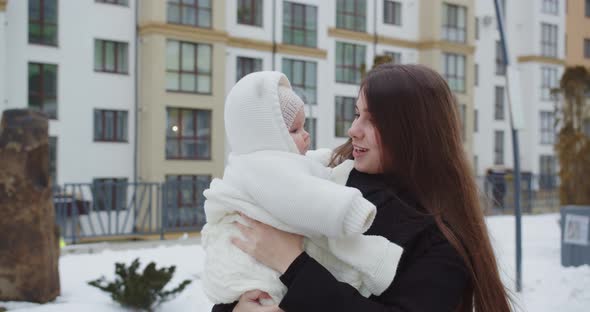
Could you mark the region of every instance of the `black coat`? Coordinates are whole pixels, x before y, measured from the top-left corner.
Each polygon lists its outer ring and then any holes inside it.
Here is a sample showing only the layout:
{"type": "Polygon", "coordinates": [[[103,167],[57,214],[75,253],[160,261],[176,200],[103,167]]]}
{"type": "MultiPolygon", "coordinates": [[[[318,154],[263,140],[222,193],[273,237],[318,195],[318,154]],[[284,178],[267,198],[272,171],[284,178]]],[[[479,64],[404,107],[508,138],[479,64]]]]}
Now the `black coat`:
{"type": "MultiPolygon", "coordinates": [[[[279,306],[287,312],[346,311],[364,312],[379,311],[418,311],[422,312],[435,311],[455,311],[467,287],[470,287],[469,276],[464,262],[435,224],[433,218],[421,212],[413,197],[403,190],[400,184],[395,185],[387,184],[381,176],[365,174],[353,169],[346,185],[359,189],[365,198],[377,205],[377,215],[374,222],[366,234],[379,235],[404,248],[393,283],[379,296],[363,297],[350,285],[339,282],[324,268],[305,253],[299,256],[281,277],[281,281],[287,286],[288,290],[279,306]]],[[[231,311],[236,304],[216,305],[212,311],[231,311]]]]}

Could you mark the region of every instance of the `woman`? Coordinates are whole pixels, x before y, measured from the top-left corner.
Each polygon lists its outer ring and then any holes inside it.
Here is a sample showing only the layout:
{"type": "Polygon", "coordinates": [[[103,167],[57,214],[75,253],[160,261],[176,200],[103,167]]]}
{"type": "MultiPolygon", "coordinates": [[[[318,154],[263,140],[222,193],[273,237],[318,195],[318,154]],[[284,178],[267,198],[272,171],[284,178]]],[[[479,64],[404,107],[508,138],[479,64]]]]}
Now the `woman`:
{"type": "Polygon", "coordinates": [[[356,107],[357,115],[349,131],[350,141],[337,149],[333,161],[354,157],[355,166],[346,185],[358,188],[366,198],[378,206],[376,219],[366,234],[382,236],[405,248],[394,281],[382,295],[365,298],[349,285],[339,282],[324,268],[302,251],[301,237],[280,231],[256,221],[249,219],[249,226],[238,225],[246,240],[234,239],[233,243],[262,263],[282,273],[281,280],[289,290],[278,307],[264,307],[257,303],[266,294],[253,290],[242,296],[237,304],[214,306],[214,311],[388,311],[510,311],[510,302],[499,276],[496,262],[478,199],[476,185],[463,147],[460,123],[453,94],[442,77],[431,69],[418,65],[394,65],[386,64],[373,69],[362,82],[356,107]]]}

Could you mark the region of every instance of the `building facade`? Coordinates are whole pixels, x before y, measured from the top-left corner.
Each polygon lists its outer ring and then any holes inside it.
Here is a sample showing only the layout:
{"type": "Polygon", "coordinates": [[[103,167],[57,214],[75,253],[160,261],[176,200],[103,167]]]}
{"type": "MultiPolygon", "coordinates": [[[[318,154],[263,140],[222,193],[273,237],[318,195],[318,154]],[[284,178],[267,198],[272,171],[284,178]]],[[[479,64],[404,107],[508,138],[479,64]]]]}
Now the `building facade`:
{"type": "MultiPolygon", "coordinates": [[[[543,184],[546,176],[550,185],[554,180],[550,177],[556,173],[556,162],[553,147],[555,142],[554,111],[555,99],[551,93],[551,89],[558,86],[565,63],[565,7],[563,1],[553,0],[532,0],[528,1],[500,1],[500,8],[503,13],[509,51],[509,65],[519,71],[521,89],[514,92],[520,92],[524,117],[524,129],[519,131],[521,170],[539,176],[539,183],[543,184]]],[[[477,46],[474,70],[476,74],[475,99],[474,163],[478,174],[483,176],[489,168],[513,168],[513,157],[509,105],[507,97],[506,72],[503,62],[498,25],[493,1],[478,0],[476,4],[477,46]]]]}
{"type": "Polygon", "coordinates": [[[237,80],[250,72],[260,70],[277,70],[286,73],[297,93],[304,99],[307,119],[306,126],[312,137],[312,147],[335,147],[347,140],[347,131],[354,118],[354,108],[362,75],[371,68],[376,55],[389,54],[396,63],[413,64],[420,63],[431,67],[438,71],[450,81],[460,104],[458,108],[464,121],[465,148],[470,155],[472,149],[473,101],[473,75],[468,69],[473,67],[475,49],[473,17],[475,13],[474,1],[460,0],[447,1],[387,0],[336,0],[324,1],[302,0],[269,1],[257,0],[226,0],[227,27],[229,36],[226,58],[226,94],[237,80]]]}
{"type": "Polygon", "coordinates": [[[135,62],[134,53],[135,45],[134,0],[100,1],[50,0],[2,0],[0,4],[0,111],[16,108],[31,108],[44,112],[49,118],[50,152],[50,168],[53,184],[101,181],[132,181],[134,174],[134,150],[135,62]],[[108,15],[109,23],[103,22],[108,15]]]}
{"type": "Polygon", "coordinates": [[[566,44],[566,61],[568,66],[572,66],[581,65],[590,68],[590,0],[568,0],[566,7],[566,25],[567,29],[566,44]]]}
{"type": "Polygon", "coordinates": [[[55,152],[56,183],[89,182],[95,179],[111,179],[142,182],[173,181],[199,181],[206,185],[211,178],[221,176],[227,151],[223,123],[224,98],[236,81],[249,72],[260,70],[278,70],[286,73],[297,92],[306,102],[307,126],[313,138],[313,147],[334,147],[346,141],[347,131],[354,117],[354,107],[362,74],[371,68],[376,55],[388,54],[397,63],[421,63],[438,70],[449,82],[457,96],[464,129],[466,151],[471,153],[473,142],[473,67],[475,51],[474,0],[433,1],[401,0],[287,0],[281,1],[259,0],[192,1],[176,0],[136,2],[132,0],[101,1],[44,0],[10,1],[2,0],[0,18],[7,20],[0,30],[1,65],[0,90],[2,108],[31,107],[45,111],[50,115],[50,132],[55,152]],[[29,88],[29,73],[47,72],[47,78],[29,88]],[[111,20],[106,27],[101,21],[106,15],[111,20]]]}
{"type": "Polygon", "coordinates": [[[223,170],[224,156],[223,103],[225,95],[225,55],[227,36],[225,29],[225,9],[223,1],[200,1],[196,4],[185,1],[147,1],[141,3],[139,11],[139,64],[140,68],[138,117],[139,123],[139,181],[190,181],[199,181],[207,185],[212,176],[221,176],[223,170]]]}

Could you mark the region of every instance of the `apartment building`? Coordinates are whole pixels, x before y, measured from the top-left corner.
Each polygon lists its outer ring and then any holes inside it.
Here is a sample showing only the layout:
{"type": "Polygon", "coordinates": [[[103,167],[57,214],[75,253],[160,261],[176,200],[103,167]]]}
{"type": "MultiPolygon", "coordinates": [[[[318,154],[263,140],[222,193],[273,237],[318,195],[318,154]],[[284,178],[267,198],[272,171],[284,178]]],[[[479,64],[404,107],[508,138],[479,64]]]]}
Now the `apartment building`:
{"type": "Polygon", "coordinates": [[[163,195],[165,208],[169,213],[168,218],[169,226],[179,227],[204,223],[202,208],[204,200],[202,193],[208,186],[213,177],[220,177],[223,172],[225,156],[225,138],[223,122],[223,106],[225,94],[225,56],[227,44],[225,17],[225,1],[203,0],[199,1],[169,0],[165,1],[142,1],[139,9],[138,27],[139,31],[138,44],[139,76],[138,87],[139,100],[138,111],[138,180],[148,182],[168,182],[168,189],[163,195]]]}
{"type": "MultiPolygon", "coordinates": [[[[552,176],[556,173],[556,162],[553,147],[555,142],[554,111],[555,99],[551,94],[551,89],[558,86],[565,64],[565,6],[563,1],[553,0],[531,0],[527,1],[501,1],[500,9],[503,13],[509,51],[509,64],[520,72],[521,89],[513,92],[520,92],[524,114],[525,128],[519,131],[520,149],[520,161],[522,171],[542,176],[538,184],[552,184],[554,180],[552,176]]],[[[475,118],[476,122],[474,147],[476,171],[479,175],[485,174],[487,169],[496,167],[513,168],[513,158],[509,108],[507,100],[506,74],[498,29],[498,19],[496,18],[493,1],[478,0],[476,4],[477,46],[475,61],[476,84],[475,89],[475,118]]]]}
{"type": "Polygon", "coordinates": [[[134,0],[1,0],[0,5],[0,111],[16,108],[32,108],[45,113],[49,119],[50,151],[50,170],[54,184],[78,182],[90,183],[94,181],[132,181],[134,174],[134,158],[135,130],[134,119],[135,94],[134,81],[135,77],[134,54],[135,45],[134,0]]]}
{"type": "Polygon", "coordinates": [[[568,66],[572,66],[581,65],[590,68],[590,0],[566,0],[566,26],[567,30],[566,39],[566,62],[568,66]]]}
{"type": "Polygon", "coordinates": [[[307,120],[306,126],[311,134],[313,147],[334,147],[346,141],[347,131],[354,119],[354,107],[362,74],[372,67],[375,55],[389,54],[394,62],[407,64],[420,63],[431,67],[443,74],[449,81],[459,100],[459,109],[464,120],[465,145],[466,151],[471,152],[472,140],[473,93],[471,87],[474,76],[467,69],[472,68],[475,50],[473,25],[475,12],[474,1],[362,0],[333,0],[325,1],[303,0],[266,1],[262,0],[227,0],[227,31],[229,35],[226,59],[226,94],[238,79],[251,72],[259,70],[277,70],[286,73],[296,91],[305,100],[307,120]]]}

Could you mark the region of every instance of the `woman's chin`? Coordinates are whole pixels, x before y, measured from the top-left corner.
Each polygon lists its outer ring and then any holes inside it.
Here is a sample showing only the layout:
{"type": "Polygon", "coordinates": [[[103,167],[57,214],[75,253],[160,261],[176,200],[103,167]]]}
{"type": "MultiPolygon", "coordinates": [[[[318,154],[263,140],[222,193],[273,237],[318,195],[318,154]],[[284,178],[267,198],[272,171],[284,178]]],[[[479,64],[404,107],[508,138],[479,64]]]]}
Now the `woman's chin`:
{"type": "Polygon", "coordinates": [[[354,161],[354,167],[357,171],[361,172],[368,173],[367,170],[366,166],[363,162],[356,159],[354,161]]]}
{"type": "Polygon", "coordinates": [[[378,174],[382,173],[382,171],[379,166],[377,166],[372,163],[368,163],[365,161],[363,161],[355,159],[354,162],[354,169],[360,172],[370,174],[378,174]]]}

